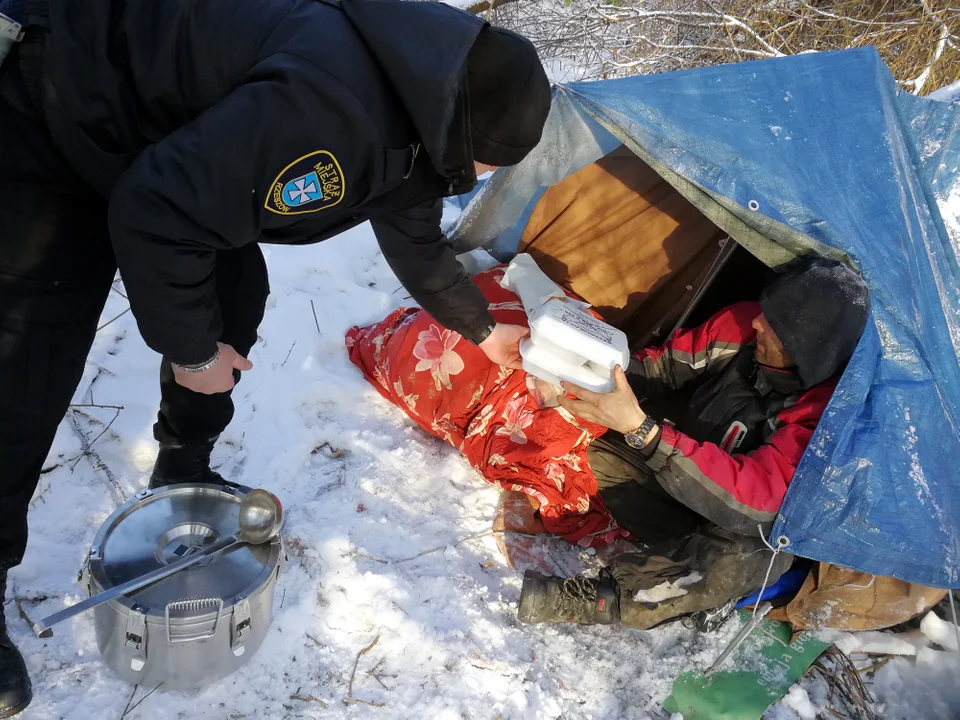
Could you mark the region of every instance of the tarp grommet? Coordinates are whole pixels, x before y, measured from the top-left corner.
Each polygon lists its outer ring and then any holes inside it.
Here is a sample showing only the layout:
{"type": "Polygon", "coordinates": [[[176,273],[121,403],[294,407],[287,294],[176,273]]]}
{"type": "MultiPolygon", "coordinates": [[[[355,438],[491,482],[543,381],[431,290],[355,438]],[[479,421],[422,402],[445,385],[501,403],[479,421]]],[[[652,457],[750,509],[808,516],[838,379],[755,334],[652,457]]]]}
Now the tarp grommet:
{"type": "Polygon", "coordinates": [[[778,549],[782,549],[787,547],[791,544],[789,538],[785,535],[781,535],[776,538],[776,545],[778,549]]]}
{"type": "Polygon", "coordinates": [[[759,210],[760,206],[758,201],[751,199],[748,203],[748,207],[750,210],[755,212],[759,210]]]}

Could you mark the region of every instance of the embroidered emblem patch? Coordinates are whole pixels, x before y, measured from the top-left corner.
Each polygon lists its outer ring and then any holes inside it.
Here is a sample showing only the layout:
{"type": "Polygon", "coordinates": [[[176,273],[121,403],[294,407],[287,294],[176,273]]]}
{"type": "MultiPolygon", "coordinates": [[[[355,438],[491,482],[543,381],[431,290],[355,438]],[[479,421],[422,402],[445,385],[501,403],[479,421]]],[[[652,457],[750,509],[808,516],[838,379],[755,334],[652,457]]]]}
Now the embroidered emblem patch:
{"type": "Polygon", "coordinates": [[[340,166],[333,154],[327,151],[316,151],[298,159],[284,168],[273,182],[265,200],[264,207],[271,212],[283,215],[292,215],[316,212],[336,205],[342,200],[345,192],[345,180],[340,166]]]}

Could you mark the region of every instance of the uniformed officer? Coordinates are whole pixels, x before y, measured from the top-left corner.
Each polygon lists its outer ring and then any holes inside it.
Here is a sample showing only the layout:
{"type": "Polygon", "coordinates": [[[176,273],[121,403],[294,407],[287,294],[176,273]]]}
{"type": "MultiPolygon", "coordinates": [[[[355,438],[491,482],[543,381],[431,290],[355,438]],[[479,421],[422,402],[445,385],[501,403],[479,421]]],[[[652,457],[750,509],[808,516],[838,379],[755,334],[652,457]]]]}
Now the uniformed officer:
{"type": "MultiPolygon", "coordinates": [[[[0,594],[5,589],[6,571],[20,562],[25,548],[27,507],[56,431],[80,379],[101,311],[118,267],[146,344],[161,354],[161,406],[154,433],[161,447],[150,485],[189,481],[223,482],[208,466],[213,443],[234,414],[230,390],[246,368],[269,288],[259,243],[316,243],[370,219],[384,256],[409,293],[442,324],[482,347],[493,361],[516,365],[521,327],[497,325],[440,231],[441,197],[467,192],[485,168],[517,164],[538,143],[550,104],[549,83],[529,41],[442,4],[388,0],[225,0],[207,3],[176,0],[2,0],[1,11],[23,22],[27,31],[0,68],[0,594]]],[[[30,703],[30,685],[21,656],[8,638],[0,615],[0,717],[10,717],[30,703]]]]}

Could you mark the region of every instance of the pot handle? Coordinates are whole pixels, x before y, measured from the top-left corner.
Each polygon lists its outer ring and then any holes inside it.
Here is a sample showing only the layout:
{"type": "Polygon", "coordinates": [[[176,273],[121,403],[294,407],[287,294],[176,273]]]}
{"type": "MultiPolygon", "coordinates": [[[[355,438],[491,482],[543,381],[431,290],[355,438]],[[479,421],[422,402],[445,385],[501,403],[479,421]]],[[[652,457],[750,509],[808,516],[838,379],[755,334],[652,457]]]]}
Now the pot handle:
{"type": "Polygon", "coordinates": [[[210,638],[216,635],[218,629],[224,602],[222,598],[198,598],[172,602],[166,605],[164,614],[167,638],[169,644],[188,642],[210,638]],[[171,626],[171,611],[200,611],[214,608],[216,612],[211,628],[188,632],[171,626]]]}

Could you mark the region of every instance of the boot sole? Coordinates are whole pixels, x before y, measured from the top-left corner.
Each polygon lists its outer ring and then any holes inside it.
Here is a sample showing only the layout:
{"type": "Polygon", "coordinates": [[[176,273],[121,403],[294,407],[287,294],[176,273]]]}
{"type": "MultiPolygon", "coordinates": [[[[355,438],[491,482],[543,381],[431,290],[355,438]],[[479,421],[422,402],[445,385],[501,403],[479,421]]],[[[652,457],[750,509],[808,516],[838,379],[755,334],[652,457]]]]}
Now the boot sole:
{"type": "Polygon", "coordinates": [[[0,718],[5,719],[14,717],[26,709],[32,701],[32,690],[31,690],[26,700],[16,706],[4,710],[0,710],[0,718]]]}

